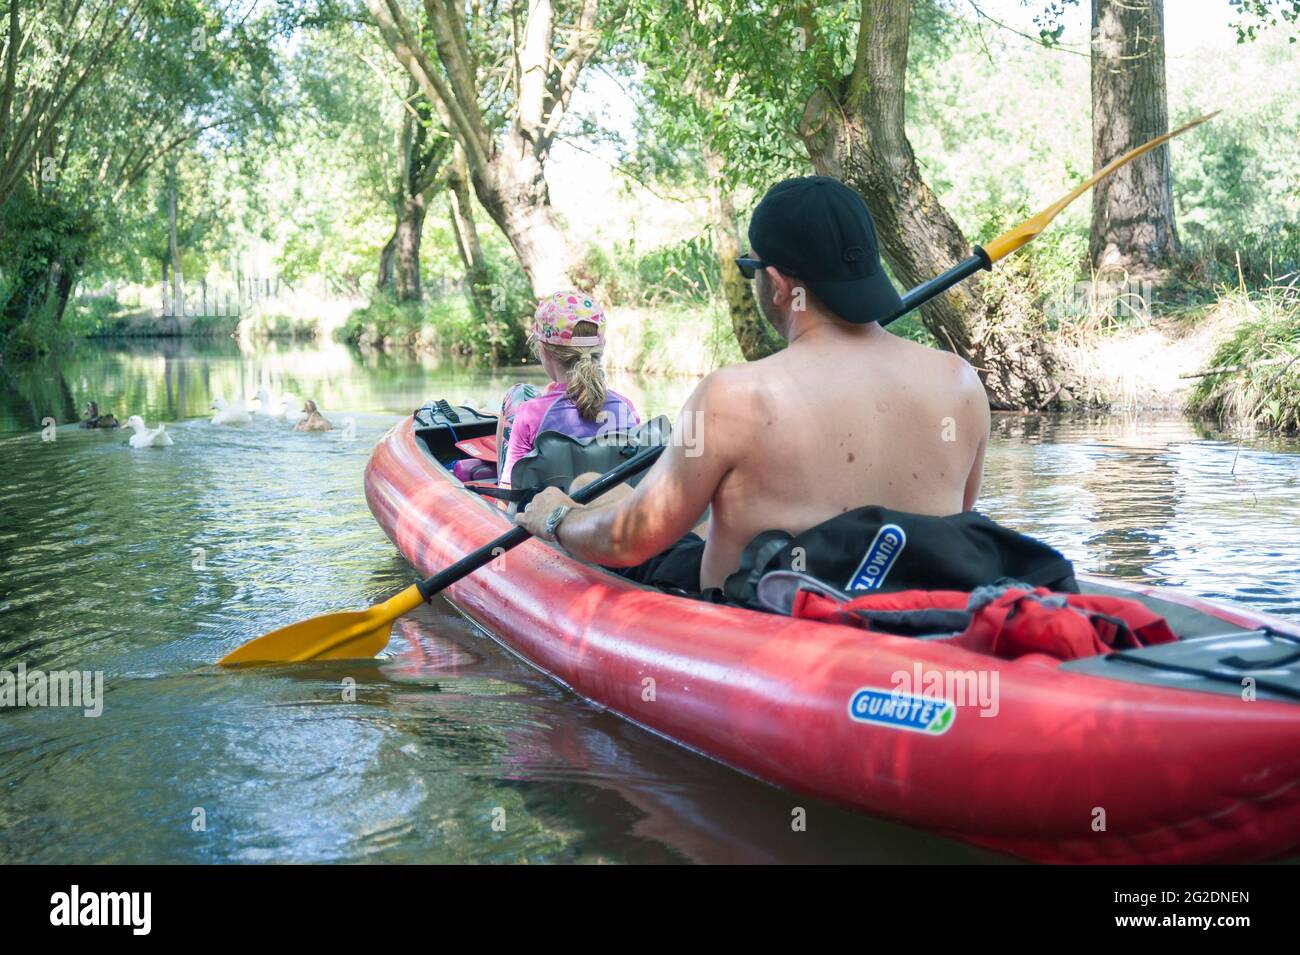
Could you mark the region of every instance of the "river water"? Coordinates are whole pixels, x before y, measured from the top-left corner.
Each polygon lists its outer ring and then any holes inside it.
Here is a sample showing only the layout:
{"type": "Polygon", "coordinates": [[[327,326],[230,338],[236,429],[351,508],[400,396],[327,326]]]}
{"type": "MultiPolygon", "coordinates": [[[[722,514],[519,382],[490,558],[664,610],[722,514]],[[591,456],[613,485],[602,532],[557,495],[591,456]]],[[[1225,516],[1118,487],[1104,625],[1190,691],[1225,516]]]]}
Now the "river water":
{"type": "MultiPolygon", "coordinates": [[[[417,862],[938,861],[997,860],[986,852],[785,793],[700,758],[582,702],[504,651],[441,600],[398,622],[384,659],[229,673],[210,664],[249,637],[323,611],[361,608],[410,583],[412,571],[369,517],[360,480],[369,451],[388,427],[431,396],[489,406],[519,372],[481,373],[409,358],[362,357],[339,345],[272,345],[242,353],[231,343],[167,341],[83,348],[69,358],[0,370],[0,668],[102,670],[106,684],[102,716],[65,708],[0,709],[0,862],[170,862],[349,861],[417,862]],[[338,430],[300,435],[280,421],[219,428],[205,420],[213,396],[250,396],[259,386],[316,399],[338,430]],[[83,401],[94,398],[103,411],[167,422],[172,448],[132,451],[123,431],[86,431],[71,423],[83,401]],[[805,832],[790,825],[795,806],[807,810],[805,832]],[[348,676],[355,680],[355,700],[343,698],[348,676]]],[[[1300,441],[1228,438],[1178,418],[997,416],[981,506],[991,517],[1055,543],[1083,570],[1167,584],[1300,618],[1300,441]]],[[[675,413],[693,382],[617,377],[612,384],[647,414],[675,413]]]]}

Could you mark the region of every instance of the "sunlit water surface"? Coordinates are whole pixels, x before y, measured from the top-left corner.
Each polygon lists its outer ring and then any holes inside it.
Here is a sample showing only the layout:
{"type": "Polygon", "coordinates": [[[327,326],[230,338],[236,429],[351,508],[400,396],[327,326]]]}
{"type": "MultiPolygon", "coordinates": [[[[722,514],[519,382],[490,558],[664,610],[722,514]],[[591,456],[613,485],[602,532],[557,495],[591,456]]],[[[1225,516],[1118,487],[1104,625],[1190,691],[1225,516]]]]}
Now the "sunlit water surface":
{"type": "MultiPolygon", "coordinates": [[[[980,860],[988,853],[782,792],[691,754],[582,702],[536,673],[441,601],[399,622],[385,659],[224,673],[210,663],[252,635],[328,610],[360,608],[410,583],[412,572],[368,515],[360,477],[369,451],[387,428],[430,396],[490,405],[518,372],[472,373],[407,359],[364,359],[339,346],[272,346],[244,355],[228,343],[148,342],[129,347],[85,347],[74,357],[0,373],[0,668],[102,670],[107,688],[101,717],[61,708],[0,709],[0,862],[503,861],[578,862],[980,860]],[[315,398],[338,429],[330,434],[298,434],[279,421],[215,428],[204,417],[214,395],[247,396],[261,386],[315,398]],[[168,449],[132,451],[123,432],[88,432],[68,423],[90,397],[105,411],[166,421],[176,443],[168,449]],[[794,807],[807,810],[806,832],[791,828],[794,807]],[[54,441],[42,440],[42,419],[57,420],[54,441]]],[[[1300,617],[1300,444],[1293,441],[1234,441],[1180,420],[1061,419],[997,417],[982,506],[990,516],[1055,543],[1084,570],[1167,584],[1300,617]]],[[[613,385],[648,413],[675,413],[692,382],[617,378],[613,385]]]]}

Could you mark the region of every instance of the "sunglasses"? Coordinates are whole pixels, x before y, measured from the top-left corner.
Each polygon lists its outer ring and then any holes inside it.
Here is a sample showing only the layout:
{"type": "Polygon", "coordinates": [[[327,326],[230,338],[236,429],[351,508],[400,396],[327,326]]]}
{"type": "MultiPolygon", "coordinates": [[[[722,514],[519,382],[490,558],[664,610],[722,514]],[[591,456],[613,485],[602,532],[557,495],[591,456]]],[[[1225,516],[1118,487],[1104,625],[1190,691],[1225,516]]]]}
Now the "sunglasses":
{"type": "Polygon", "coordinates": [[[748,280],[753,280],[758,271],[771,267],[780,268],[772,263],[759,259],[747,257],[739,257],[734,260],[736,265],[743,277],[748,280]]]}

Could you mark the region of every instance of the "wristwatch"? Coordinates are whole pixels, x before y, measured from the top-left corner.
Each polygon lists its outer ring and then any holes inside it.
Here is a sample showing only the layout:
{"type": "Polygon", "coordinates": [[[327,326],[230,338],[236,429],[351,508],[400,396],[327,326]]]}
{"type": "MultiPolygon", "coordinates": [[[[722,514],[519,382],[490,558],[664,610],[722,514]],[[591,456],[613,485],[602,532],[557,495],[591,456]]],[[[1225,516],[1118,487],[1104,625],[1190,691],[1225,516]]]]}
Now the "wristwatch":
{"type": "Polygon", "coordinates": [[[557,535],[559,525],[565,517],[572,509],[572,505],[559,505],[552,510],[545,521],[544,529],[546,538],[549,540],[558,542],[557,535]]]}

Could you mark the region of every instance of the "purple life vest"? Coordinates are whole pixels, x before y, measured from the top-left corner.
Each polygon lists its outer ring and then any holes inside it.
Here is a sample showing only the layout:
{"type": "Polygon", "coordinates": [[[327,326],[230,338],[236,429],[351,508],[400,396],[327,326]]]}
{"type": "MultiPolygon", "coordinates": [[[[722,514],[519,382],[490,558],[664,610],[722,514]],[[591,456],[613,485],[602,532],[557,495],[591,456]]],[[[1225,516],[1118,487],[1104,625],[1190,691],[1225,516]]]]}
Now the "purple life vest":
{"type": "Polygon", "coordinates": [[[626,429],[639,423],[639,418],[632,406],[626,399],[612,391],[607,391],[606,400],[595,420],[587,420],[582,417],[573,401],[563,394],[554,399],[539,423],[536,434],[546,431],[558,431],[575,438],[583,439],[614,431],[626,429]]]}

